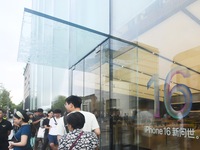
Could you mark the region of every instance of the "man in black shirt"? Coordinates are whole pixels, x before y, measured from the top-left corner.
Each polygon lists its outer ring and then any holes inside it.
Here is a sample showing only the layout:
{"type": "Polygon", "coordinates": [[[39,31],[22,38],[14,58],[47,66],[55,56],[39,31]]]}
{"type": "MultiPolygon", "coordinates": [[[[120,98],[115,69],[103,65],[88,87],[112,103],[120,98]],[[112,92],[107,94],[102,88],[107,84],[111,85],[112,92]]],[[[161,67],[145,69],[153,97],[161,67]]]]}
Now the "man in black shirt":
{"type": "Polygon", "coordinates": [[[8,147],[9,146],[8,139],[9,134],[10,136],[11,131],[13,128],[11,122],[8,121],[4,119],[3,120],[4,112],[1,108],[0,110],[0,150],[9,150],[8,147]]]}

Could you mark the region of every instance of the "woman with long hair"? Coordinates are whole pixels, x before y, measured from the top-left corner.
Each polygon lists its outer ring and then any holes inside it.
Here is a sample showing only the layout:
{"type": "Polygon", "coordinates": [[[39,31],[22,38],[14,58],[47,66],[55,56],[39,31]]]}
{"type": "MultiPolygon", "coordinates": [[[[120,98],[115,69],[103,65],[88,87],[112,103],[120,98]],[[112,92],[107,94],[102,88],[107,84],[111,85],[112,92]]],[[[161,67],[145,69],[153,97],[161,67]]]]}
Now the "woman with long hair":
{"type": "Polygon", "coordinates": [[[30,144],[31,132],[31,128],[29,124],[28,125],[29,118],[25,111],[17,111],[14,115],[14,123],[20,126],[19,130],[18,130],[14,136],[12,143],[11,141],[9,147],[10,149],[13,148],[13,150],[32,150],[32,148],[30,144]]]}

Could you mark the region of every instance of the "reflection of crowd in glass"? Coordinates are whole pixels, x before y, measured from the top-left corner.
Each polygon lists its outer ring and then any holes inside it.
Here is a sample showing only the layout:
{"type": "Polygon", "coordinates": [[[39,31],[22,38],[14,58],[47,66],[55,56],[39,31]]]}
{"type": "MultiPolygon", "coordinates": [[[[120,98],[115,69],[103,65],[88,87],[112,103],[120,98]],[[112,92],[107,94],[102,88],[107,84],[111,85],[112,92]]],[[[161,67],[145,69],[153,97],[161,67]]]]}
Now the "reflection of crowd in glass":
{"type": "Polygon", "coordinates": [[[110,112],[112,120],[113,125],[120,124],[135,124],[137,121],[138,114],[137,110],[135,110],[133,111],[131,116],[130,116],[126,113],[125,112],[122,116],[120,110],[121,109],[114,108],[110,110],[110,112]]]}
{"type": "Polygon", "coordinates": [[[97,149],[99,144],[98,139],[100,134],[100,130],[99,125],[95,116],[95,115],[89,112],[84,111],[80,110],[82,102],[81,98],[76,96],[69,96],[65,101],[65,107],[67,112],[62,118],[61,115],[62,114],[61,109],[49,110],[47,114],[43,112],[43,108],[38,108],[37,111],[32,112],[22,111],[18,111],[14,114],[13,119],[13,125],[8,121],[2,118],[4,113],[0,108],[0,141],[5,140],[4,144],[0,143],[0,149],[6,150],[10,149],[17,150],[45,150],[49,149],[54,150],[66,150],[71,148],[78,149],[97,149]],[[44,129],[43,137],[38,137],[40,128],[44,129]],[[9,143],[8,137],[11,131],[13,129],[13,137],[9,143]]]}

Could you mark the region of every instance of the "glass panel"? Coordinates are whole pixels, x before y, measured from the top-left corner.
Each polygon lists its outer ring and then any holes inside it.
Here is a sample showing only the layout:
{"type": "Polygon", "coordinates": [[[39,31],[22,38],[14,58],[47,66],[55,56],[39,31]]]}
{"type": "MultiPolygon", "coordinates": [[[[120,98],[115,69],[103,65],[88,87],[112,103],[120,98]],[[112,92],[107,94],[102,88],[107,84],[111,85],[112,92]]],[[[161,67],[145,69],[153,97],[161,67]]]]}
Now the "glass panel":
{"type": "Polygon", "coordinates": [[[44,14],[31,10],[25,9],[24,13],[24,17],[22,25],[22,29],[19,48],[18,59],[20,61],[29,62],[38,64],[51,66],[68,68],[76,63],[91,51],[98,45],[107,38],[107,35],[103,33],[71,23],[67,21],[63,20],[44,14]]]}
{"type": "MultiPolygon", "coordinates": [[[[161,112],[159,112],[164,110],[159,107],[163,106],[163,93],[161,96],[160,94],[163,90],[159,91],[159,83],[161,83],[158,76],[158,70],[159,58],[155,55],[153,54],[157,52],[157,50],[147,46],[148,45],[143,45],[143,47],[144,47],[150,51],[145,51],[144,49],[138,48],[138,100],[137,121],[137,127],[136,131],[138,135],[138,137],[137,144],[140,149],[144,148],[149,149],[151,149],[153,145],[152,141],[156,141],[155,142],[160,140],[164,137],[155,139],[144,130],[147,126],[151,126],[154,124],[160,126],[159,122],[160,124],[161,118],[160,120],[161,112]]],[[[140,46],[142,46],[142,45],[141,43],[140,46]]]]}
{"type": "Polygon", "coordinates": [[[73,67],[72,72],[72,95],[75,95],[83,97],[84,95],[84,87],[83,89],[84,85],[84,62],[82,59],[82,61],[78,63],[78,64],[73,67]]]}
{"type": "Polygon", "coordinates": [[[82,106],[84,111],[88,111],[94,114],[95,114],[100,126],[101,119],[100,114],[101,97],[100,92],[100,65],[101,51],[99,46],[97,49],[93,51],[93,52],[84,59],[85,64],[84,69],[85,67],[84,76],[84,93],[83,102],[82,106]]]}
{"type": "Polygon", "coordinates": [[[155,54],[155,51],[150,53],[139,48],[138,53],[138,64],[139,84],[138,88],[139,104],[139,108],[137,114],[137,119],[139,134],[139,139],[138,143],[140,147],[152,149],[158,149],[166,147],[165,149],[197,149],[199,134],[198,129],[199,131],[199,120],[198,116],[199,110],[199,102],[198,98],[199,94],[199,88],[198,84],[199,72],[193,69],[192,65],[198,66],[198,63],[192,63],[188,62],[188,59],[192,59],[195,61],[195,57],[199,55],[199,52],[193,49],[182,53],[174,57],[173,61],[159,56],[155,54]],[[140,87],[141,84],[144,87],[140,87]],[[189,58],[186,56],[190,55],[189,58]],[[149,64],[152,63],[151,67],[149,64]],[[162,68],[159,67],[161,64],[162,68]],[[151,61],[146,62],[147,60],[151,61]],[[143,62],[145,62],[145,66],[143,62]]]}
{"type": "Polygon", "coordinates": [[[102,45],[98,47],[98,48],[72,68],[72,88],[73,86],[72,94],[75,95],[81,96],[83,101],[82,108],[82,110],[87,111],[94,113],[99,123],[101,130],[101,139],[100,144],[101,149],[109,149],[110,130],[109,115],[109,111],[108,113],[109,107],[107,103],[108,101],[109,103],[109,70],[108,58],[109,60],[108,53],[108,44],[107,42],[102,45]]]}
{"type": "Polygon", "coordinates": [[[112,69],[113,74],[112,89],[112,98],[110,104],[110,113],[112,121],[113,131],[113,143],[114,149],[118,150],[125,149],[135,149],[134,145],[137,140],[137,134],[135,129],[136,118],[135,113],[137,110],[137,89],[138,85],[137,81],[138,75],[137,66],[138,62],[137,57],[138,54],[137,47],[121,42],[114,40],[110,40],[110,49],[112,53],[113,60],[112,61],[112,69]]]}
{"type": "MultiPolygon", "coordinates": [[[[25,107],[31,110],[34,110],[40,107],[41,107],[45,110],[47,110],[51,108],[52,104],[54,104],[56,100],[58,100],[60,96],[64,96],[68,95],[68,80],[67,82],[68,76],[68,71],[65,69],[52,67],[48,66],[45,66],[29,64],[27,65],[30,66],[30,73],[29,78],[30,76],[30,89],[29,87],[30,93],[30,106],[27,106],[25,107]]],[[[63,106],[62,111],[64,108],[64,106],[62,105],[63,106]]]]}
{"type": "MultiPolygon", "coordinates": [[[[155,150],[160,149],[167,150],[178,149],[176,150],[189,149],[198,149],[199,133],[199,86],[199,75],[200,71],[199,66],[199,51],[200,28],[199,11],[200,1],[190,0],[175,1],[171,0],[146,0],[139,2],[122,3],[124,2],[119,0],[117,2],[113,1],[112,10],[113,15],[118,16],[117,19],[113,19],[111,34],[138,44],[137,61],[137,73],[136,80],[138,85],[137,90],[138,105],[136,113],[137,118],[135,131],[137,136],[135,143],[138,149],[150,149],[155,150]],[[120,10],[119,8],[127,5],[127,11],[120,10]],[[138,3],[135,5],[129,5],[134,3],[138,3]],[[137,9],[132,8],[137,7],[137,9]]],[[[124,87],[119,84],[123,81],[118,80],[117,86],[124,87]]],[[[117,100],[113,101],[113,105],[117,105],[117,100]]],[[[117,73],[115,70],[113,76],[115,77],[117,73]]],[[[128,76],[131,72],[126,72],[128,76]]],[[[113,66],[114,70],[118,69],[113,66]]],[[[121,74],[118,75],[121,79],[121,74]]]]}
{"type": "Polygon", "coordinates": [[[112,133],[110,129],[110,122],[109,107],[109,103],[110,95],[109,91],[110,81],[109,62],[109,40],[107,41],[101,45],[101,81],[100,80],[101,86],[101,98],[100,109],[101,109],[100,113],[100,117],[101,135],[101,150],[110,150],[110,140],[112,135],[111,135],[112,133]]]}
{"type": "Polygon", "coordinates": [[[144,19],[147,19],[145,15],[146,10],[150,5],[156,1],[156,0],[142,0],[138,1],[134,0],[126,0],[126,2],[125,2],[122,0],[111,0],[111,18],[110,16],[111,22],[111,35],[124,39],[133,41],[133,39],[137,38],[138,34],[143,32],[142,31],[141,28],[145,28],[148,27],[149,24],[152,24],[151,20],[158,17],[154,17],[150,16],[147,21],[148,22],[140,22],[144,19]]]}
{"type": "Polygon", "coordinates": [[[86,112],[87,111],[91,112],[95,114],[98,119],[99,115],[99,110],[100,92],[100,57],[101,53],[99,48],[98,48],[88,56],[85,58],[85,62],[84,81],[84,93],[83,108],[86,112]]]}
{"type": "MultiPolygon", "coordinates": [[[[106,33],[109,33],[109,19],[110,13],[109,15],[110,4],[109,6],[110,1],[108,0],[100,0],[102,1],[96,0],[83,0],[85,1],[79,0],[70,0],[70,22],[72,22],[77,24],[82,25],[89,28],[106,33]]],[[[60,3],[60,2],[61,1],[57,2],[60,3]]],[[[63,15],[63,10],[62,13],[63,15]]],[[[62,9],[62,6],[61,7],[62,9]]]]}
{"type": "Polygon", "coordinates": [[[100,92],[99,94],[100,86],[100,74],[99,76],[100,70],[100,51],[98,48],[97,50],[93,52],[88,56],[84,59],[85,64],[84,69],[85,67],[84,74],[84,89],[83,106],[83,110],[91,112],[96,114],[96,117],[98,117],[99,106],[98,102],[100,99],[100,92]]]}
{"type": "MultiPolygon", "coordinates": [[[[144,55],[149,59],[156,61],[156,65],[151,67],[138,65],[139,70],[143,70],[152,72],[145,78],[139,78],[139,83],[144,83],[145,87],[140,91],[146,94],[139,96],[145,104],[145,109],[142,103],[140,104],[139,108],[144,110],[145,114],[148,118],[153,118],[148,122],[144,122],[141,126],[141,131],[139,145],[151,149],[162,149],[170,150],[175,149],[179,150],[186,149],[198,149],[199,133],[199,109],[200,103],[199,99],[200,87],[198,82],[200,77],[199,60],[200,51],[199,50],[200,45],[198,39],[200,38],[199,16],[199,12],[196,8],[200,6],[199,1],[179,1],[179,5],[175,5],[174,1],[169,1],[166,3],[160,3],[158,8],[155,9],[156,12],[161,12],[159,16],[166,16],[166,18],[160,20],[151,28],[147,30],[142,34],[138,36],[138,41],[142,47],[144,42],[147,49],[155,49],[154,53],[150,54],[139,53],[138,58],[139,62],[145,60],[144,55]],[[165,10],[161,10],[165,5],[165,10]],[[176,13],[172,12],[173,9],[176,13]]],[[[158,0],[154,5],[158,4],[158,0]]],[[[143,120],[141,116],[139,120],[143,120]]]]}

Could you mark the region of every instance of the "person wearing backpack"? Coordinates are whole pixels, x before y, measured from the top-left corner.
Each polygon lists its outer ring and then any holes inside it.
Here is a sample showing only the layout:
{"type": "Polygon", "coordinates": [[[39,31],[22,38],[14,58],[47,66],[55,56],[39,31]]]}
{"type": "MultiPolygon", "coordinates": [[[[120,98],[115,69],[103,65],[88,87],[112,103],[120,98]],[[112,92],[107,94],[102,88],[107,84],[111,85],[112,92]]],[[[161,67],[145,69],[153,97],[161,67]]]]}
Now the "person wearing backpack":
{"type": "Polygon", "coordinates": [[[50,127],[48,137],[50,148],[53,150],[57,150],[58,148],[57,132],[57,128],[58,122],[61,116],[61,111],[60,109],[56,109],[53,111],[54,115],[51,119],[50,118],[49,125],[50,127]]]}

